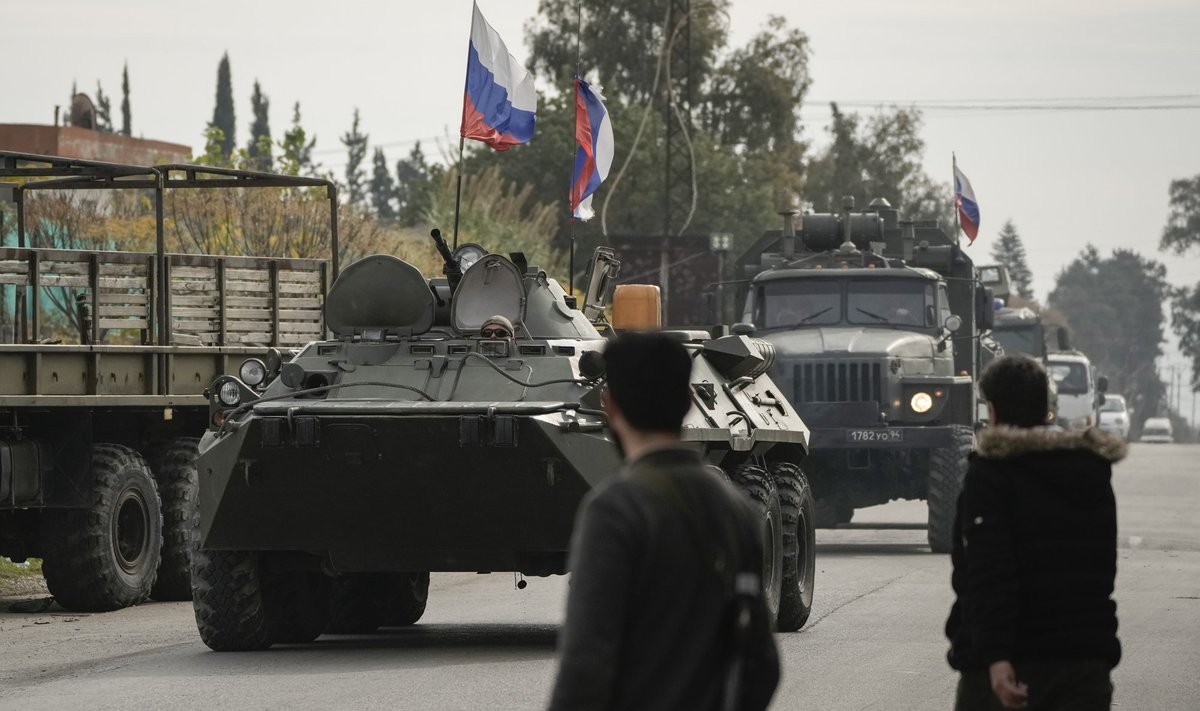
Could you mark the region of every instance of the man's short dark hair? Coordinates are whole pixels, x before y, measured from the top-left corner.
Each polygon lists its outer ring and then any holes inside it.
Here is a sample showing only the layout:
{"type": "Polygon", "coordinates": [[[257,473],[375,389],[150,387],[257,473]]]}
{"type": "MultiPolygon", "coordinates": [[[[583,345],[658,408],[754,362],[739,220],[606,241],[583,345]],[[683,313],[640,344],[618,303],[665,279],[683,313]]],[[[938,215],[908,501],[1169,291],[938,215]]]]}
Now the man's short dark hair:
{"type": "Polygon", "coordinates": [[[1037,360],[1024,355],[1003,356],[989,365],[982,375],[979,384],[984,399],[992,405],[998,423],[1018,427],[1033,427],[1045,425],[1048,413],[1048,381],[1045,369],[1037,360]]]}
{"type": "Polygon", "coordinates": [[[691,359],[686,349],[677,341],[658,333],[630,333],[622,335],[609,344],[604,351],[609,396],[631,425],[638,430],[662,432],[678,432],[691,405],[690,387],[691,359]]]}

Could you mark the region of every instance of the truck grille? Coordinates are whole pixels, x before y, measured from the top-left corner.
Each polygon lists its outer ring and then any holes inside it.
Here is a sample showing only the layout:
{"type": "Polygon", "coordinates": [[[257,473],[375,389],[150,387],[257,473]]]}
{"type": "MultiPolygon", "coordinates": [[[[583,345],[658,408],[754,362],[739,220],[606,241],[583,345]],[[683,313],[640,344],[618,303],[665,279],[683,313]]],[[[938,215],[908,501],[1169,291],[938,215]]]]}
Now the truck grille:
{"type": "Polygon", "coordinates": [[[849,402],[880,401],[882,391],[881,368],[880,363],[838,361],[834,362],[808,362],[795,364],[793,376],[795,404],[815,402],[849,402]]]}

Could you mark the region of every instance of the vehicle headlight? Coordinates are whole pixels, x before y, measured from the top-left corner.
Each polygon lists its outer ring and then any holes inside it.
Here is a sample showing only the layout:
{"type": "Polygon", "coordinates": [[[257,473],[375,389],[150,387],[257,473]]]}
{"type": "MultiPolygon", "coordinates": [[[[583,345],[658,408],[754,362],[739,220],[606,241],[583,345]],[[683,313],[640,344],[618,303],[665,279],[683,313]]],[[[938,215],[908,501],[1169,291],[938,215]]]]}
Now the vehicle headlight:
{"type": "Polygon", "coordinates": [[[918,392],[910,399],[910,406],[914,412],[921,414],[929,411],[932,407],[933,401],[931,395],[925,392],[918,392]]]}
{"type": "Polygon", "coordinates": [[[256,358],[250,358],[242,363],[239,370],[239,375],[242,381],[252,387],[257,387],[265,381],[267,373],[267,368],[263,361],[256,358]]]}
{"type": "Polygon", "coordinates": [[[226,381],[220,387],[218,394],[219,401],[224,405],[229,407],[233,407],[239,404],[241,397],[241,391],[237,383],[233,381],[226,381]]]}

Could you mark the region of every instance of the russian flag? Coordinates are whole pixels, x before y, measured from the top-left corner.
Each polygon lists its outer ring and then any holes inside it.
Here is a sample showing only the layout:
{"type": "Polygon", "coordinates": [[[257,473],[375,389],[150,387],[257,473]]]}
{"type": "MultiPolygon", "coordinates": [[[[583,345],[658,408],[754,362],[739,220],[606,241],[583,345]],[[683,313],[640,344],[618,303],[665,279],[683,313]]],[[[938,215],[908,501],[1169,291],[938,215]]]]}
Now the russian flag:
{"type": "Polygon", "coordinates": [[[570,201],[573,218],[588,221],[594,214],[591,205],[592,196],[609,174],[614,155],[614,142],[612,129],[607,110],[602,102],[603,97],[581,78],[575,77],[576,120],[575,137],[578,144],[570,193],[570,201]]]}
{"type": "Polygon", "coordinates": [[[510,146],[528,142],[533,137],[537,99],[533,77],[513,57],[496,31],[488,24],[475,3],[473,13],[466,77],[462,122],[460,133],[463,138],[481,141],[498,151],[506,151],[510,146]]]}
{"type": "Polygon", "coordinates": [[[955,160],[953,168],[955,184],[955,201],[958,213],[959,224],[962,230],[967,236],[971,245],[976,239],[980,222],[980,211],[971,184],[964,174],[960,171],[955,160]]]}

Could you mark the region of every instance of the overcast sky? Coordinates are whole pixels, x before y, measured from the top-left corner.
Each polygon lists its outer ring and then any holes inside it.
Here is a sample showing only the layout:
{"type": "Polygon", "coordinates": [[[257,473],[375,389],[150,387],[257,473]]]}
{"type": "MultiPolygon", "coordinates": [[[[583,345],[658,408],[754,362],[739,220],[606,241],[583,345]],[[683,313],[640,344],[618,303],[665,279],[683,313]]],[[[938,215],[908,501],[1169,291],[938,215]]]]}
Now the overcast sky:
{"type": "MultiPolygon", "coordinates": [[[[1037,293],[1044,301],[1056,273],[1089,242],[1105,251],[1127,245],[1166,263],[1172,283],[1200,282],[1200,256],[1181,260],[1157,253],[1171,179],[1200,174],[1200,2],[1189,0],[845,0],[818,3],[789,0],[733,0],[730,19],[733,44],[742,44],[774,12],[807,32],[812,46],[810,100],[803,112],[805,137],[822,143],[830,99],[866,108],[880,100],[925,107],[926,170],[948,184],[952,150],[974,185],[984,223],[974,252],[985,252],[1004,219],[1013,219],[1028,250],[1037,293]],[[993,107],[1036,99],[1041,108],[1014,110],[993,107]],[[983,109],[937,109],[925,102],[949,102],[983,109]],[[1045,104],[1088,104],[1089,110],[1046,109],[1045,104]],[[1105,110],[1108,106],[1135,106],[1139,109],[1105,110]]],[[[0,79],[0,122],[51,123],[55,104],[66,104],[72,80],[91,95],[101,79],[119,120],[121,67],[130,64],[134,134],[198,146],[213,109],[216,64],[225,50],[231,57],[240,144],[248,138],[250,92],[256,77],[271,100],[271,126],[277,137],[290,121],[293,101],[301,101],[305,127],[318,135],[317,157],[330,168],[346,162],[337,136],[347,130],[356,106],[373,145],[384,145],[392,163],[418,139],[435,140],[457,133],[471,0],[371,2],[246,1],[163,2],[159,0],[3,1],[5,70],[0,79]]],[[[526,58],[523,25],[536,14],[537,0],[481,0],[481,9],[519,59],[526,58]]]]}

